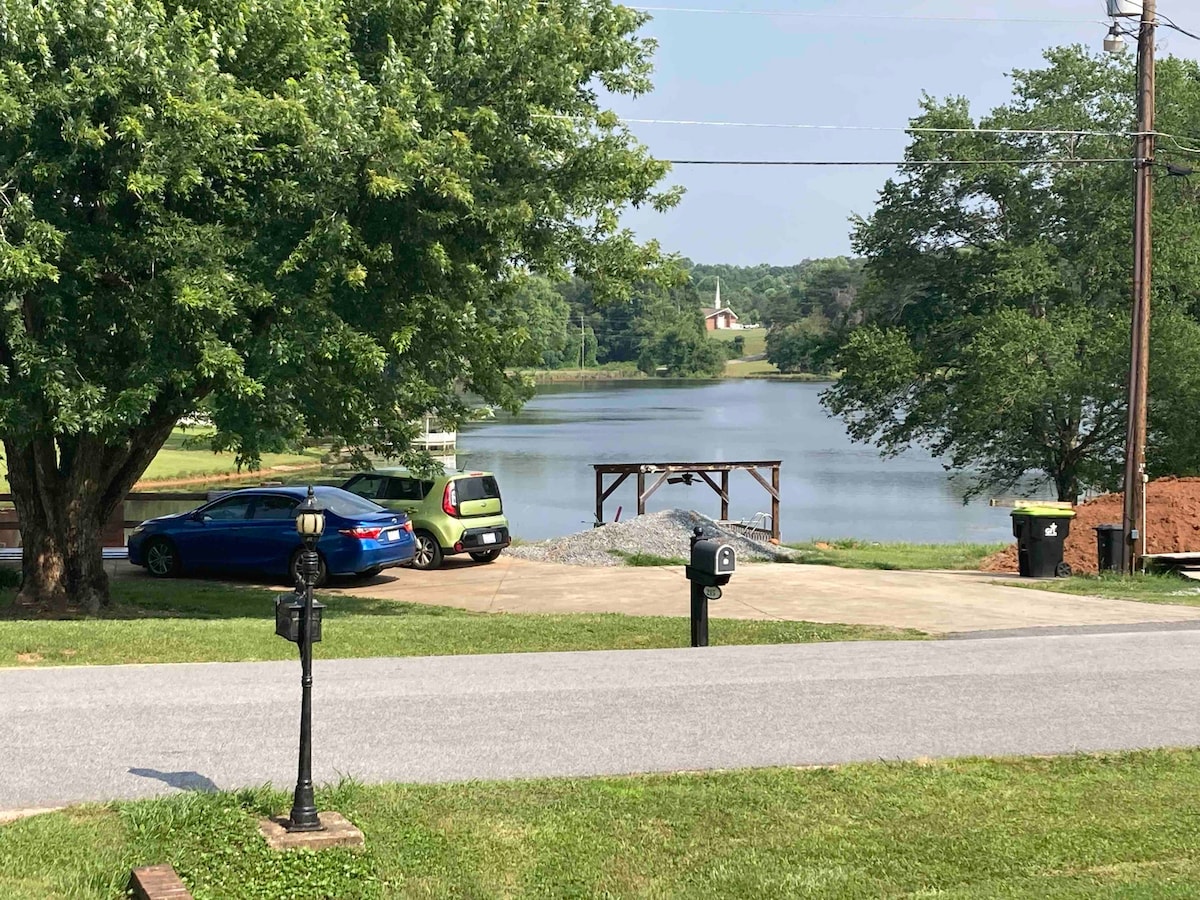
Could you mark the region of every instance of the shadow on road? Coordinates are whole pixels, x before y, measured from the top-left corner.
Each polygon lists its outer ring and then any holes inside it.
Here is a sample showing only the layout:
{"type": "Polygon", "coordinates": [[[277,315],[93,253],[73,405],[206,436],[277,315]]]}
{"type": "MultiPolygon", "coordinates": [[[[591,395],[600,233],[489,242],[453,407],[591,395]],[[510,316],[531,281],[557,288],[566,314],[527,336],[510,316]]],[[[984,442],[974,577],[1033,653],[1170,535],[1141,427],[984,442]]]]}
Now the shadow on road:
{"type": "Polygon", "coordinates": [[[193,771],[163,772],[155,769],[145,768],[129,768],[128,772],[134,775],[160,781],[170,786],[184,791],[205,792],[219,792],[218,786],[209,778],[193,771]]]}

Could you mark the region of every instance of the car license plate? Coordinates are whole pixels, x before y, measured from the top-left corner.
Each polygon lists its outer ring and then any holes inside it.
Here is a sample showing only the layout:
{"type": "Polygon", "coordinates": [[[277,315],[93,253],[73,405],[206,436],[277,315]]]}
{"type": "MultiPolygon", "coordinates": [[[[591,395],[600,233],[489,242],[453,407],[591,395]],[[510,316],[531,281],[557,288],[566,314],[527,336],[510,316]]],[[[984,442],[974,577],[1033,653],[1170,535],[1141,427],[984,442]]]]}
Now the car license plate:
{"type": "Polygon", "coordinates": [[[383,533],[384,540],[387,542],[393,542],[397,540],[398,536],[398,531],[387,531],[383,533]]]}
{"type": "Polygon", "coordinates": [[[497,542],[497,535],[494,533],[484,533],[482,536],[482,543],[487,544],[493,544],[497,542]]]}

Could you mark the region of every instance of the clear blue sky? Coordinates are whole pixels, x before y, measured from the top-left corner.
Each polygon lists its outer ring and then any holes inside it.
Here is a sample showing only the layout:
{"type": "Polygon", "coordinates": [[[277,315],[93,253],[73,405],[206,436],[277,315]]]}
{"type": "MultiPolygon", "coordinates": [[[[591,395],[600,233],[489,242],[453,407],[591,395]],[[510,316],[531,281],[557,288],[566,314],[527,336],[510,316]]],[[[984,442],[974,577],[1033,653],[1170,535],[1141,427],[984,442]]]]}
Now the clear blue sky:
{"type": "MultiPolygon", "coordinates": [[[[626,0],[630,5],[775,10],[832,14],[828,19],[657,12],[645,32],[659,41],[654,92],[637,100],[619,99],[612,106],[623,117],[747,122],[903,126],[916,111],[920,94],[966,96],[977,116],[1009,98],[1009,71],[1039,66],[1044,48],[1077,42],[1099,50],[1106,32],[1105,0],[925,0],[626,0]],[[837,18],[839,14],[958,16],[1085,20],[1078,24],[981,23],[837,18]]],[[[678,167],[669,179],[688,188],[683,202],[671,212],[633,211],[624,220],[642,238],[657,238],[666,249],[705,263],[792,264],[804,258],[849,254],[849,217],[870,214],[879,189],[893,170],[885,168],[678,167]]],[[[713,128],[638,124],[630,127],[660,158],[825,159],[900,159],[907,140],[902,132],[820,132],[774,129],[713,128]]],[[[1159,10],[1192,31],[1200,31],[1200,5],[1193,0],[1159,0],[1159,10]]],[[[1165,29],[1159,31],[1158,52],[1196,57],[1200,43],[1165,29]]]]}

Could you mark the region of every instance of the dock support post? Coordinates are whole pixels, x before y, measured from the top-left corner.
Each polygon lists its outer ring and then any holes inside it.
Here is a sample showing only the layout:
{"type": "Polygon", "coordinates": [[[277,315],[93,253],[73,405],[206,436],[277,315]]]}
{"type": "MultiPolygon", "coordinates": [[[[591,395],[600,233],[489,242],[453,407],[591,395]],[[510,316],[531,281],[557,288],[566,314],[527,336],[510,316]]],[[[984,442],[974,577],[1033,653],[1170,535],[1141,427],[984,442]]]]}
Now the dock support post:
{"type": "Polygon", "coordinates": [[[603,509],[604,503],[603,482],[603,473],[598,469],[595,474],[596,482],[596,489],[595,524],[598,526],[604,523],[604,518],[603,509]]]}
{"type": "Polygon", "coordinates": [[[780,509],[779,489],[780,489],[780,466],[775,464],[772,468],[772,499],[771,503],[772,537],[774,541],[779,542],[781,538],[781,532],[779,519],[780,509]]]}

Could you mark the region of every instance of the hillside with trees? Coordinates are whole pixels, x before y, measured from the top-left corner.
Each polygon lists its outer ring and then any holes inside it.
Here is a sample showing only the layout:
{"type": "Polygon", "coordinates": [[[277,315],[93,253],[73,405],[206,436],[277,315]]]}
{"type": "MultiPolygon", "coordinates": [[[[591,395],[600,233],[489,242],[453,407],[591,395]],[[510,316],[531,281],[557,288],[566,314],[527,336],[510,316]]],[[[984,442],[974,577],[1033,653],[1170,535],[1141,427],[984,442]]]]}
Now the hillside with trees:
{"type": "Polygon", "coordinates": [[[600,302],[588,282],[581,279],[556,284],[545,278],[531,277],[520,289],[517,300],[528,343],[530,365],[546,369],[592,367],[613,363],[633,363],[646,374],[667,374],[672,376],[719,375],[730,355],[740,355],[743,341],[716,341],[706,334],[701,310],[713,304],[719,277],[722,305],[735,310],[742,325],[758,325],[767,329],[766,357],[783,372],[828,373],[834,352],[859,319],[854,304],[864,280],[862,260],[834,258],[806,260],[792,267],[703,265],[682,259],[674,279],[666,284],[644,283],[635,286],[628,301],[619,303],[600,302]]]}

